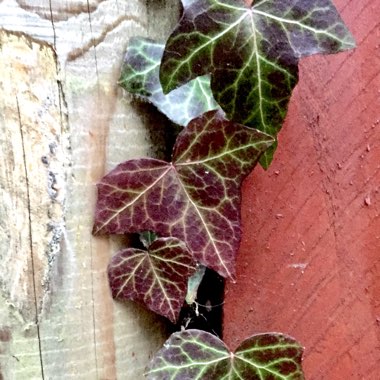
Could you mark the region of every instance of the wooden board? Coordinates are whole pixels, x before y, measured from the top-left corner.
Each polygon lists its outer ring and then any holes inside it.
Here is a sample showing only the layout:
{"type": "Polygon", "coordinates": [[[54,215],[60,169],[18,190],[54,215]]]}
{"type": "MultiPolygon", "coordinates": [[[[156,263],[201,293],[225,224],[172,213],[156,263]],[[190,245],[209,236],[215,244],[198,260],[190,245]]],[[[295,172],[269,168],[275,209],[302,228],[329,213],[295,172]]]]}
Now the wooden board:
{"type": "MultiPolygon", "coordinates": [[[[95,184],[105,172],[119,162],[130,158],[144,156],[152,152],[152,137],[144,122],[155,119],[154,115],[147,116],[131,104],[132,100],[118,88],[117,81],[124,52],[130,36],[143,35],[163,39],[178,16],[179,6],[177,1],[102,0],[84,1],[2,0],[0,4],[0,302],[0,379],[140,379],[149,358],[161,345],[165,336],[165,322],[136,305],[115,303],[111,298],[106,277],[107,261],[121,243],[117,239],[95,238],[91,235],[93,212],[96,195],[95,184]]],[[[158,118],[156,129],[163,128],[162,118],[158,118]]]]}
{"type": "Polygon", "coordinates": [[[238,255],[237,284],[227,283],[224,316],[224,335],[226,342],[234,346],[250,334],[266,331],[281,331],[293,335],[306,347],[304,364],[307,380],[378,380],[380,368],[380,77],[379,23],[380,2],[375,0],[357,2],[340,0],[336,3],[355,38],[358,46],[355,50],[343,54],[311,57],[302,61],[300,68],[300,81],[294,93],[285,125],[279,137],[279,148],[271,167],[266,173],[258,167],[244,184],[242,205],[243,233],[241,247],[238,255]]]}

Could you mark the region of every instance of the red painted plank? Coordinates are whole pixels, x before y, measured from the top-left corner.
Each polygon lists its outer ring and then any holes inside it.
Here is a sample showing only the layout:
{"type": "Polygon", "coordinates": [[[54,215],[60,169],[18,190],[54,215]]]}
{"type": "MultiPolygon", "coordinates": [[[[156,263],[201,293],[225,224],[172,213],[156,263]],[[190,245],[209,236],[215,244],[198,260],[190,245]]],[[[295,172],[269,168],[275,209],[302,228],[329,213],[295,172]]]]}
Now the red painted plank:
{"type": "Polygon", "coordinates": [[[340,2],[335,2],[358,42],[358,48],[354,51],[332,56],[311,57],[302,61],[300,72],[300,82],[295,91],[284,128],[280,135],[280,145],[273,164],[267,172],[259,168],[246,180],[243,189],[242,216],[243,236],[238,259],[237,284],[227,284],[224,314],[224,338],[232,348],[249,335],[265,331],[279,331],[289,333],[301,341],[306,347],[304,366],[307,380],[378,380],[380,368],[380,20],[380,2],[376,0],[340,2]]]}

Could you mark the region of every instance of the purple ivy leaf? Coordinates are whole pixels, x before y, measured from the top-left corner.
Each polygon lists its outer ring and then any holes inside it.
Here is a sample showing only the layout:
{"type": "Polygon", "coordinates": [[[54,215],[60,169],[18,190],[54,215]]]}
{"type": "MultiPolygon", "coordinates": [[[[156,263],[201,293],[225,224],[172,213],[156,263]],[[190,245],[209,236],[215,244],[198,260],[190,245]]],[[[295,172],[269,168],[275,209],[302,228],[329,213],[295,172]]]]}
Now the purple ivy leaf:
{"type": "Polygon", "coordinates": [[[203,379],[232,380],[304,380],[304,375],[301,367],[303,350],[299,343],[292,338],[283,334],[271,333],[254,335],[242,342],[235,352],[230,352],[223,342],[212,334],[199,330],[188,330],[172,334],[163,347],[155,356],[150,364],[147,373],[147,380],[199,380],[203,379]]]}
{"type": "Polygon", "coordinates": [[[130,299],[136,301],[142,302],[151,310],[169,319],[174,323],[176,322],[185,299],[187,288],[187,280],[193,274],[196,269],[196,265],[192,257],[185,244],[176,238],[158,238],[152,242],[147,251],[138,249],[130,248],[122,250],[113,257],[108,267],[108,273],[109,281],[113,297],[120,300],[130,299]]]}
{"type": "Polygon", "coordinates": [[[263,151],[273,143],[273,138],[263,133],[226,120],[220,111],[211,111],[192,121],[180,134],[175,144],[172,163],[146,158],[127,161],[119,165],[102,179],[98,185],[98,197],[95,214],[94,233],[120,234],[147,230],[153,231],[162,236],[173,236],[185,242],[196,260],[225,277],[234,278],[236,253],[240,240],[240,188],[242,180],[250,173],[263,151]]]}
{"type": "MultiPolygon", "coordinates": [[[[334,53],[353,48],[356,43],[341,19],[336,9],[330,0],[256,0],[252,6],[246,5],[246,0],[198,0],[184,2],[184,14],[179,24],[167,41],[160,70],[160,79],[165,94],[199,76],[211,73],[211,87],[215,98],[229,119],[263,131],[275,137],[281,127],[286,114],[291,93],[298,80],[298,61],[302,57],[318,53],[334,53]]],[[[275,145],[262,156],[261,163],[266,169],[272,160],[275,145]]]]}

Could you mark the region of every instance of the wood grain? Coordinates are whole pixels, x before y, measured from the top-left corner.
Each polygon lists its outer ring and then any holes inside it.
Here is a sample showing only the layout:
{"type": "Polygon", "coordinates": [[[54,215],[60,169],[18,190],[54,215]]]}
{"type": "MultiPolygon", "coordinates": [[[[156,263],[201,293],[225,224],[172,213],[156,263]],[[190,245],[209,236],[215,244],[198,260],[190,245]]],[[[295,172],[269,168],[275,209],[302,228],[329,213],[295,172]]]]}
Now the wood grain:
{"type": "MultiPolygon", "coordinates": [[[[110,257],[119,247],[120,239],[95,238],[91,235],[93,210],[96,198],[95,184],[104,173],[120,161],[149,154],[152,150],[151,134],[143,122],[154,119],[154,114],[147,117],[132,105],[132,100],[118,88],[117,81],[123,56],[130,36],[141,35],[163,38],[178,15],[179,5],[177,1],[155,1],[150,4],[140,0],[68,1],[50,1],[4,0],[0,5],[0,29],[4,30],[1,35],[12,40],[12,44],[1,44],[1,52],[8,48],[15,56],[18,66],[8,64],[7,75],[1,76],[0,107],[2,111],[0,119],[1,133],[0,195],[8,201],[1,202],[0,233],[7,237],[9,244],[1,243],[0,256],[7,259],[0,262],[0,379],[141,379],[149,358],[161,345],[165,336],[165,322],[137,305],[116,303],[111,299],[106,276],[106,268],[110,257]],[[29,60],[29,56],[44,56],[48,54],[51,60],[29,60]],[[23,223],[11,228],[10,221],[22,219],[23,223]],[[152,13],[159,22],[151,23],[147,20],[152,13]],[[34,217],[33,209],[38,211],[39,219],[34,217]]],[[[157,118],[156,129],[163,128],[162,118],[157,118]]]]}
{"type": "Polygon", "coordinates": [[[39,16],[48,20],[61,21],[67,20],[73,16],[77,16],[82,13],[87,14],[94,12],[100,4],[106,0],[78,0],[72,1],[50,0],[48,6],[47,6],[46,2],[40,2],[32,0],[15,0],[20,7],[20,8],[28,12],[39,15],[39,16]]]}
{"type": "Polygon", "coordinates": [[[238,259],[237,284],[227,284],[224,325],[225,340],[232,346],[253,333],[265,331],[282,331],[297,337],[306,348],[304,365],[307,380],[377,380],[379,376],[380,350],[380,90],[379,12],[380,3],[373,0],[363,2],[337,2],[343,17],[356,38],[358,47],[354,51],[334,56],[311,57],[302,61],[300,69],[300,81],[293,96],[285,126],[280,135],[280,146],[272,166],[267,172],[257,168],[244,184],[242,206],[243,236],[238,259]]]}

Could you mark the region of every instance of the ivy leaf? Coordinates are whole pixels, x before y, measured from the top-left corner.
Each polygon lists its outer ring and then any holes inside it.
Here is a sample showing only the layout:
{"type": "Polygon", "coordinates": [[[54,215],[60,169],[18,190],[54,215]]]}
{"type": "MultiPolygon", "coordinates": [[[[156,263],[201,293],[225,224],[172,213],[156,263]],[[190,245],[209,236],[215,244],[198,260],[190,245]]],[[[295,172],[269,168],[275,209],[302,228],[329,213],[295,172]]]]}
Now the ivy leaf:
{"type": "Polygon", "coordinates": [[[120,234],[147,230],[155,232],[162,236],[173,236],[185,242],[197,261],[226,277],[234,278],[236,253],[240,240],[240,188],[242,180],[250,173],[263,151],[273,143],[273,139],[263,133],[226,120],[219,111],[211,111],[192,121],[179,135],[175,144],[172,163],[146,158],[127,161],[121,164],[104,177],[98,185],[98,198],[95,213],[94,233],[120,234]]]}
{"type": "Polygon", "coordinates": [[[183,6],[184,7],[186,8],[187,7],[193,3],[197,1],[198,0],[181,0],[181,2],[183,6]]]}
{"type": "Polygon", "coordinates": [[[192,305],[195,301],[197,297],[199,287],[203,279],[206,272],[206,267],[202,265],[199,265],[196,270],[190,278],[189,277],[188,283],[188,287],[186,296],[185,300],[188,305],[192,305]]]}
{"type": "Polygon", "coordinates": [[[208,111],[218,109],[219,107],[212,94],[210,87],[210,75],[205,75],[197,78],[167,95],[163,93],[159,78],[159,67],[164,49],[164,45],[143,37],[136,37],[131,39],[127,51],[122,68],[121,75],[119,83],[124,89],[133,94],[139,95],[153,104],[172,121],[180,125],[185,126],[194,118],[208,111]]]}
{"type": "Polygon", "coordinates": [[[196,380],[207,379],[230,380],[286,380],[302,380],[304,377],[301,365],[303,349],[293,338],[281,334],[273,333],[255,335],[243,341],[234,353],[230,352],[223,342],[212,334],[199,330],[188,330],[173,334],[153,359],[147,371],[147,380],[172,380],[189,379],[196,380]]]}
{"type": "Polygon", "coordinates": [[[147,250],[151,244],[158,238],[156,234],[151,231],[143,231],[145,232],[141,232],[139,238],[140,241],[147,250]]]}
{"type": "MultiPolygon", "coordinates": [[[[333,53],[353,48],[355,44],[353,39],[330,0],[256,0],[252,6],[245,5],[246,0],[199,0],[185,3],[184,14],[179,24],[167,41],[160,70],[160,77],[164,92],[167,93],[200,75],[211,73],[211,86],[215,98],[225,112],[229,119],[261,130],[275,137],[284,120],[292,90],[298,81],[298,61],[302,57],[318,53],[333,53]]],[[[271,162],[273,152],[269,150],[261,162],[265,168],[271,162]]]]}
{"type": "Polygon", "coordinates": [[[187,280],[196,269],[196,265],[192,257],[185,244],[176,238],[158,238],[148,247],[147,251],[138,249],[130,248],[122,250],[113,257],[108,267],[108,273],[109,281],[113,297],[121,300],[129,299],[142,302],[151,310],[166,317],[175,323],[183,305],[187,290],[187,280]]]}

